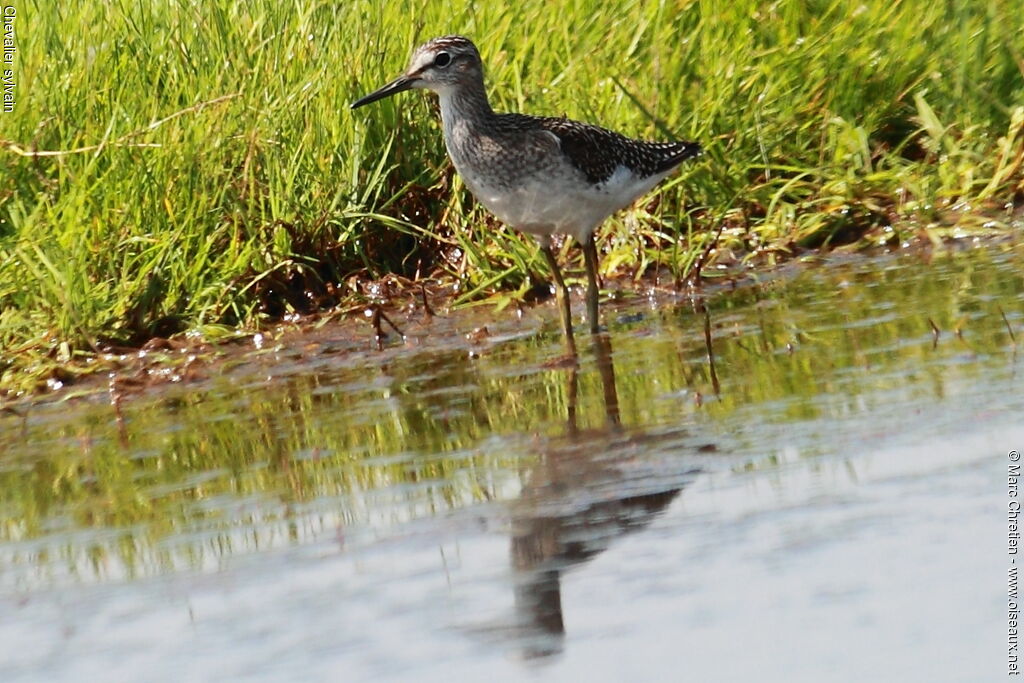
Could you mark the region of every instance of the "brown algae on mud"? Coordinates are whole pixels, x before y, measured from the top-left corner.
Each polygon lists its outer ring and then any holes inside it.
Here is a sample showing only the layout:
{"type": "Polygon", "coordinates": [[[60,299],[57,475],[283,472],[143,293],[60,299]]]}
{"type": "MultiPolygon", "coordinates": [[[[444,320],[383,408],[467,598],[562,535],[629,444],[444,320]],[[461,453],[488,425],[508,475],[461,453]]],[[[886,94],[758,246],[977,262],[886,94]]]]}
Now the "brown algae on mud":
{"type": "MultiPolygon", "coordinates": [[[[164,338],[155,336],[137,348],[104,343],[91,352],[66,353],[18,371],[9,367],[8,386],[0,390],[0,405],[12,408],[40,399],[57,400],[87,396],[108,388],[112,401],[168,383],[186,383],[220,373],[220,367],[244,363],[253,349],[259,354],[304,344],[303,338],[315,339],[321,330],[328,327],[332,341],[324,352],[331,354],[363,349],[367,338],[378,351],[404,339],[403,325],[429,323],[440,309],[455,326],[450,331],[442,325],[423,330],[413,344],[422,344],[422,337],[468,334],[456,322],[465,315],[466,293],[444,280],[410,280],[393,274],[378,281],[352,278],[346,286],[357,294],[358,302],[330,307],[311,315],[290,314],[258,331],[231,330],[217,326],[164,338]]],[[[786,251],[751,252],[742,260],[712,237],[689,265],[690,276],[682,280],[656,268],[641,277],[637,273],[619,272],[602,280],[613,303],[640,297],[666,306],[685,300],[701,306],[704,299],[723,291],[767,281],[789,272],[793,258],[781,258],[786,251]]],[[[897,231],[888,227],[867,235],[852,251],[840,249],[831,253],[841,259],[854,253],[868,256],[889,253],[893,246],[901,246],[900,252],[932,254],[1012,241],[1013,234],[995,238],[990,227],[969,238],[962,227],[954,228],[959,239],[950,239],[945,232],[907,226],[897,231]]],[[[533,306],[553,299],[553,291],[545,281],[524,292],[500,294],[474,303],[492,305],[498,321],[510,304],[520,319],[530,310],[534,321],[546,314],[533,306]]],[[[795,249],[791,256],[801,265],[830,258],[828,251],[795,249]]],[[[474,316],[480,330],[486,329],[488,321],[474,316]]]]}

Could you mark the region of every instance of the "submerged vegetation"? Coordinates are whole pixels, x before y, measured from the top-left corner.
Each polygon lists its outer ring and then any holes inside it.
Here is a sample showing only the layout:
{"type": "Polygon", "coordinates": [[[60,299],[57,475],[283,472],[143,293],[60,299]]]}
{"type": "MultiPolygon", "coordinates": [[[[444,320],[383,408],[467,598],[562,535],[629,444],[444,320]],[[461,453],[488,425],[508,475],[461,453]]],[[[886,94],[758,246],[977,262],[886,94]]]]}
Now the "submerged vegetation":
{"type": "MultiPolygon", "coordinates": [[[[637,137],[700,139],[707,154],[599,232],[605,275],[641,276],[655,267],[682,281],[706,252],[720,266],[769,264],[802,249],[1008,229],[1024,204],[1024,44],[1019,3],[1006,0],[971,3],[876,0],[846,2],[523,2],[503,7],[473,3],[247,2],[170,0],[157,3],[23,3],[17,12],[16,111],[0,114],[0,387],[8,395],[36,389],[55,373],[66,379],[96,366],[87,360],[108,346],[133,346],[184,331],[207,340],[295,313],[366,300],[366,282],[390,275],[458,284],[459,302],[495,294],[522,298],[546,269],[530,240],[505,230],[473,203],[445,158],[432,98],[417,92],[352,115],[347,104],[398,73],[415,43],[455,31],[471,36],[482,50],[494,107],[594,121],[637,137]]],[[[567,244],[561,256],[575,269],[577,253],[567,244]]]]}

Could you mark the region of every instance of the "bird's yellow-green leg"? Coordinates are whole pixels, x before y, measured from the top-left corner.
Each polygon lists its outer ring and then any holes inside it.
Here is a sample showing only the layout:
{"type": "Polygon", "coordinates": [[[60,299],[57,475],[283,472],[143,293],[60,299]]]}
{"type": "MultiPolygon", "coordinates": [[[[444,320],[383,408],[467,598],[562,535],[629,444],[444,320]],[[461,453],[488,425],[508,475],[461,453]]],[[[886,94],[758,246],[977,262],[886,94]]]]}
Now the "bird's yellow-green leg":
{"type": "Polygon", "coordinates": [[[554,254],[549,245],[542,245],[541,249],[547,261],[556,285],[563,328],[569,353],[573,356],[577,355],[575,342],[573,334],[569,294],[554,254]]]}
{"type": "Polygon", "coordinates": [[[598,307],[599,293],[597,273],[598,263],[598,257],[594,237],[592,233],[582,244],[584,255],[588,285],[587,290],[587,312],[591,333],[599,333],[599,314],[598,307]]]}

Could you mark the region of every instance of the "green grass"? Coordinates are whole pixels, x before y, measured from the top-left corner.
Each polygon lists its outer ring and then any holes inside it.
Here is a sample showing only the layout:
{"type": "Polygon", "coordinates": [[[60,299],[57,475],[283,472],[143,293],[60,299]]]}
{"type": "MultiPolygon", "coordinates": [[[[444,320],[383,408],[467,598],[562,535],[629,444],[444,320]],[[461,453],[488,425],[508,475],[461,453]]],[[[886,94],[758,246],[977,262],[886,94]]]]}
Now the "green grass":
{"type": "MultiPolygon", "coordinates": [[[[729,253],[762,265],[799,247],[827,246],[875,235],[892,240],[935,227],[960,231],[1008,229],[1024,194],[1024,36],[1020,2],[881,1],[847,2],[520,2],[514,8],[474,3],[255,2],[156,0],[146,3],[17,2],[16,111],[0,114],[0,389],[9,395],[37,388],[52,373],[89,371],[88,358],[108,344],[131,345],[185,330],[209,338],[356,296],[344,283],[391,274],[457,279],[464,302],[503,291],[519,297],[545,269],[530,240],[503,229],[470,199],[446,159],[432,96],[413,92],[353,113],[346,105],[400,72],[414,45],[434,35],[457,32],[471,36],[483,50],[494,107],[590,120],[638,137],[700,139],[707,153],[637,206],[611,220],[601,233],[605,274],[640,274],[656,266],[685,278],[712,233],[725,226],[714,258],[729,253]]],[[[577,268],[578,253],[566,244],[562,254],[577,268]]]]}

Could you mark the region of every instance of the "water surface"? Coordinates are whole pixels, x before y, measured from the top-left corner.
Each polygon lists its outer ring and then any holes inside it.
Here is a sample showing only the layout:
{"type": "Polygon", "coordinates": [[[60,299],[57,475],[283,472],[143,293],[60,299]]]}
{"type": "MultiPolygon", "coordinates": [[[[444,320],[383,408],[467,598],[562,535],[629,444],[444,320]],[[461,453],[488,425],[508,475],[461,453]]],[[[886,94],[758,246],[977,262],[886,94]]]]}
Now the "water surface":
{"type": "Polygon", "coordinates": [[[410,321],[410,341],[379,352],[327,328],[226,364],[217,377],[126,398],[118,412],[101,398],[35,407],[0,420],[0,680],[516,680],[617,680],[644,675],[657,680],[980,680],[1004,674],[1006,453],[1024,447],[1019,347],[1024,341],[1024,247],[1007,243],[938,253],[836,257],[759,276],[759,282],[706,293],[707,320],[691,300],[638,299],[608,309],[609,335],[581,337],[579,370],[550,365],[562,352],[552,305],[529,310],[523,318],[480,310],[432,322],[410,321]],[[484,323],[491,336],[473,340],[462,334],[484,323]]]}

